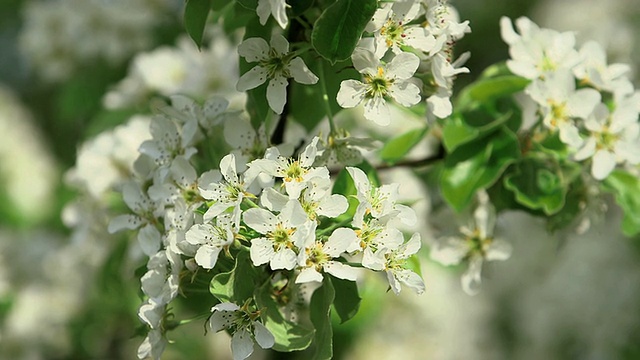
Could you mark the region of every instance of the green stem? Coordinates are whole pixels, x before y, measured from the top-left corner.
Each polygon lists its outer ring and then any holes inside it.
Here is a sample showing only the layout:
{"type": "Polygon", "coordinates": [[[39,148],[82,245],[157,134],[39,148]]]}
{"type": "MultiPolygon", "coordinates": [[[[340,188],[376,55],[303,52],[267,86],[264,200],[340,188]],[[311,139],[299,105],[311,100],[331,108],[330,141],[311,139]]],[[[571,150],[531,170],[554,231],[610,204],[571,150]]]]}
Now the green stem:
{"type": "Polygon", "coordinates": [[[353,221],[352,217],[342,221],[334,224],[324,229],[319,229],[321,230],[316,231],[316,237],[318,237],[326,234],[329,233],[338,228],[349,224],[353,221]]]}
{"type": "Polygon", "coordinates": [[[337,129],[333,119],[332,112],[330,107],[328,94],[325,79],[324,67],[323,60],[319,57],[318,62],[319,82],[321,87],[323,102],[330,126],[330,136],[337,135],[337,129]]]}

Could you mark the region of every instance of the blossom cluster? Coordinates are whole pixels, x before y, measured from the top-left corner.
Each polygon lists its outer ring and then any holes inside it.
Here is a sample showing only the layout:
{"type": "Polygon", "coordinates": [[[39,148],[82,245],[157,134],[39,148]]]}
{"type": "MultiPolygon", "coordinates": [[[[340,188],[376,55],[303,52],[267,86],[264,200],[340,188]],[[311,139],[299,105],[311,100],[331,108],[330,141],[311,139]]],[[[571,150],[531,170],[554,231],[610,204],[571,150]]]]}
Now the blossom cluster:
{"type": "Polygon", "coordinates": [[[634,89],[629,77],[630,67],[625,64],[608,64],[604,49],[596,42],[587,42],[577,49],[574,32],[559,32],[549,29],[540,28],[529,19],[522,17],[516,20],[517,34],[509,18],[501,18],[501,36],[508,45],[511,58],[506,62],[510,71],[531,81],[521,98],[524,103],[525,114],[533,139],[540,141],[548,136],[558,135],[561,142],[565,144],[573,159],[577,161],[590,160],[591,174],[596,180],[603,180],[619,165],[633,166],[640,163],[640,124],[638,120],[640,112],[640,93],[634,89]]]}
{"type": "MultiPolygon", "coordinates": [[[[111,221],[109,230],[138,229],[138,244],[148,257],[147,271],[141,278],[142,290],[146,298],[139,311],[139,318],[151,329],[139,350],[139,357],[159,357],[166,344],[165,332],[172,327],[167,318],[168,305],[179,293],[181,280],[186,272],[196,271],[198,267],[208,270],[215,269],[220,256],[237,256],[238,251],[248,251],[253,266],[262,269],[265,264],[272,271],[283,271],[291,277],[295,285],[322,281],[325,273],[337,278],[354,281],[358,278],[358,267],[385,272],[391,288],[397,295],[404,284],[419,293],[425,291],[422,279],[408,267],[408,259],[419,251],[421,240],[417,232],[406,242],[403,233],[392,225],[391,218],[398,218],[408,225],[415,224],[416,218],[411,208],[396,202],[399,184],[373,186],[363,171],[354,167],[346,168],[355,185],[358,205],[352,216],[345,214],[350,206],[347,198],[340,194],[333,194],[329,168],[318,163],[322,153],[318,148],[320,139],[316,137],[295,157],[283,156],[278,148],[264,146],[264,136],[251,136],[250,126],[241,118],[227,119],[223,128],[235,150],[221,159],[219,168],[198,174],[191,161],[206,127],[219,125],[226,108],[221,98],[211,98],[203,107],[185,97],[173,97],[173,106],[163,107],[150,123],[151,138],[140,145],[140,156],[134,165],[139,180],[124,184],[122,190],[124,201],[133,213],[119,216],[111,221]],[[213,113],[209,104],[222,102],[213,113]],[[263,149],[260,157],[255,156],[257,147],[263,149]]],[[[249,331],[242,339],[255,338],[262,347],[260,326],[252,325],[251,329],[234,327],[232,332],[249,331]]],[[[235,339],[231,345],[239,359],[252,353],[235,339]]],[[[235,311],[239,305],[220,305],[213,311],[235,311]]],[[[218,331],[222,327],[211,325],[212,330],[218,331]]]]}
{"type": "Polygon", "coordinates": [[[453,47],[456,41],[463,37],[470,29],[468,21],[460,22],[454,9],[442,0],[413,0],[382,4],[365,30],[373,35],[363,38],[352,55],[353,66],[363,75],[364,82],[357,80],[344,80],[337,95],[337,102],[344,108],[352,108],[363,102],[365,118],[382,126],[388,125],[391,120],[388,103],[391,99],[403,106],[408,107],[418,104],[421,100],[421,81],[413,76],[421,67],[428,67],[430,79],[427,85],[429,92],[427,100],[430,116],[445,118],[452,113],[451,97],[453,80],[457,74],[467,72],[467,68],[461,67],[468,55],[466,54],[453,61],[453,47]],[[413,21],[423,16],[426,21],[421,24],[413,21]]]}

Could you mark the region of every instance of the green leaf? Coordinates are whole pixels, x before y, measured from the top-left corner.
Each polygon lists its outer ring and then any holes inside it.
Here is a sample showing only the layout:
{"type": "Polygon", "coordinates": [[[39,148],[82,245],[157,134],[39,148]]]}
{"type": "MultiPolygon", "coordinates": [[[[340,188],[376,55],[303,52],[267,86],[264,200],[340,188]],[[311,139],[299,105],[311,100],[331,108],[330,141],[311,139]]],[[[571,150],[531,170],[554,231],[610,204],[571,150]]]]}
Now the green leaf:
{"type": "Polygon", "coordinates": [[[522,90],[530,83],[530,80],[514,75],[504,75],[500,76],[494,77],[479,80],[465,87],[460,93],[457,103],[457,108],[473,108],[486,103],[492,102],[498,98],[513,94],[522,90]]]}
{"type": "Polygon", "coordinates": [[[324,275],[329,276],[335,291],[335,298],[333,302],[334,307],[340,319],[341,323],[343,323],[355,316],[358,311],[361,302],[361,298],[359,295],[356,282],[337,278],[326,274],[324,275]]]}
{"type": "Polygon", "coordinates": [[[333,355],[333,334],[331,320],[331,306],[335,297],[335,291],[332,283],[327,276],[325,276],[321,287],[315,290],[312,296],[310,304],[310,319],[315,328],[315,336],[314,340],[315,348],[313,359],[320,360],[331,359],[333,355]]]}
{"type": "Polygon", "coordinates": [[[234,268],[231,271],[218,274],[213,277],[210,284],[210,292],[219,300],[223,302],[233,302],[237,304],[241,304],[249,298],[253,296],[254,291],[257,286],[263,283],[267,274],[254,267],[249,257],[249,252],[242,251],[237,254],[234,268]]]}
{"type": "Polygon", "coordinates": [[[263,285],[255,289],[254,298],[263,318],[265,325],[274,336],[275,340],[274,350],[284,352],[303,350],[309,347],[314,337],[315,331],[289,321],[285,319],[279,309],[279,304],[274,300],[273,293],[273,287],[269,278],[263,285]]]}
{"type": "Polygon", "coordinates": [[[324,11],[315,23],[311,36],[312,44],[318,53],[333,64],[338,61],[349,59],[367,24],[371,19],[377,8],[377,0],[337,0],[324,11]]]}
{"type": "Polygon", "coordinates": [[[233,0],[209,0],[211,4],[211,10],[215,11],[219,11],[224,9],[225,7],[230,6],[234,3],[233,0]]]}
{"type": "Polygon", "coordinates": [[[470,202],[477,191],[492,185],[501,175],[509,164],[515,161],[520,155],[519,145],[516,135],[504,127],[492,134],[457,147],[446,159],[440,182],[443,197],[457,212],[462,211],[470,202]]]}
{"type": "Polygon", "coordinates": [[[445,123],[442,130],[444,147],[449,152],[453,151],[458,146],[479,137],[480,132],[477,128],[467,125],[459,116],[455,116],[448,119],[445,123]]]}
{"type": "Polygon", "coordinates": [[[640,233],[640,179],[637,177],[623,170],[614,170],[602,183],[602,189],[615,195],[617,204],[621,207],[624,213],[622,224],[622,231],[627,236],[633,236],[640,233]]]}
{"type": "Polygon", "coordinates": [[[242,6],[247,9],[255,11],[257,7],[258,0],[236,0],[238,4],[242,6]]]}
{"type": "Polygon", "coordinates": [[[391,139],[385,143],[384,147],[381,149],[380,154],[381,159],[390,163],[394,163],[402,158],[422,140],[428,130],[428,127],[424,127],[411,130],[403,134],[391,139]]]}
{"type": "Polygon", "coordinates": [[[515,196],[515,200],[519,203],[530,209],[536,210],[541,209],[545,214],[550,215],[555,214],[563,208],[567,191],[567,187],[561,180],[561,175],[556,172],[551,171],[549,165],[535,159],[527,158],[517,163],[513,172],[505,176],[504,181],[505,188],[513,192],[515,196]]]}
{"type": "Polygon", "coordinates": [[[211,0],[187,0],[185,7],[184,18],[185,27],[187,32],[199,48],[201,47],[207,18],[211,7],[211,0]]]}

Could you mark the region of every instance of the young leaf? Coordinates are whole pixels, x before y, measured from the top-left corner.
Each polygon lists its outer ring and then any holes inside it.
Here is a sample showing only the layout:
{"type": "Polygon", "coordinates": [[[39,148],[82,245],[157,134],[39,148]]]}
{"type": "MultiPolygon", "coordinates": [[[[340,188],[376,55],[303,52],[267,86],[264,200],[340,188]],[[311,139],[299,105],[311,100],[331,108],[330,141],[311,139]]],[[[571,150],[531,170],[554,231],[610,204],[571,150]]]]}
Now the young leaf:
{"type": "Polygon", "coordinates": [[[567,185],[563,184],[559,175],[551,171],[547,165],[534,159],[525,159],[516,164],[515,169],[511,174],[505,176],[504,183],[505,187],[515,194],[515,200],[526,207],[535,210],[542,209],[546,215],[551,215],[556,213],[561,210],[565,202],[565,197],[567,190],[567,185]]]}
{"type": "Polygon", "coordinates": [[[211,6],[211,0],[187,0],[185,7],[184,18],[185,27],[187,32],[199,48],[201,47],[206,22],[211,6]]]}
{"type": "Polygon", "coordinates": [[[237,254],[235,266],[230,272],[220,273],[213,277],[210,284],[210,292],[219,300],[223,302],[228,301],[240,304],[252,297],[256,286],[263,283],[266,274],[259,271],[253,266],[249,256],[249,252],[242,251],[237,254]]]}
{"type": "Polygon", "coordinates": [[[274,350],[284,352],[303,350],[310,346],[314,336],[314,330],[309,329],[285,319],[279,309],[279,304],[273,299],[273,288],[271,284],[271,280],[267,279],[263,285],[255,289],[254,296],[257,307],[261,310],[263,319],[265,325],[274,336],[275,340],[274,350]]]}
{"type": "Polygon", "coordinates": [[[377,0],[337,0],[325,10],[315,23],[311,37],[313,46],[319,54],[328,60],[333,64],[339,61],[347,60],[350,57],[366,26],[377,9],[377,0]]]}
{"type": "Polygon", "coordinates": [[[381,159],[390,163],[394,163],[402,158],[422,140],[428,129],[428,127],[424,127],[411,130],[386,142],[383,148],[381,149],[380,154],[381,159]]]}
{"type": "Polygon", "coordinates": [[[624,213],[622,224],[623,233],[627,236],[633,236],[640,233],[640,200],[640,178],[622,170],[614,170],[602,183],[603,190],[613,193],[619,206],[621,207],[624,213]]]}
{"type": "Polygon", "coordinates": [[[448,203],[458,212],[463,210],[470,202],[477,191],[493,184],[501,175],[509,164],[519,157],[520,153],[517,137],[509,130],[503,127],[492,134],[457,147],[445,160],[445,167],[442,172],[440,184],[443,196],[448,203]]]}
{"type": "Polygon", "coordinates": [[[341,323],[344,323],[356,315],[360,306],[361,298],[359,295],[356,282],[337,278],[329,275],[324,276],[329,276],[335,291],[335,298],[333,302],[335,310],[340,318],[341,323]]]}
{"type": "Polygon", "coordinates": [[[321,287],[315,290],[312,296],[310,304],[310,318],[315,328],[315,336],[314,341],[315,345],[314,360],[320,360],[331,359],[333,355],[333,334],[331,320],[331,306],[335,297],[335,291],[332,283],[328,276],[325,276],[321,287]]]}

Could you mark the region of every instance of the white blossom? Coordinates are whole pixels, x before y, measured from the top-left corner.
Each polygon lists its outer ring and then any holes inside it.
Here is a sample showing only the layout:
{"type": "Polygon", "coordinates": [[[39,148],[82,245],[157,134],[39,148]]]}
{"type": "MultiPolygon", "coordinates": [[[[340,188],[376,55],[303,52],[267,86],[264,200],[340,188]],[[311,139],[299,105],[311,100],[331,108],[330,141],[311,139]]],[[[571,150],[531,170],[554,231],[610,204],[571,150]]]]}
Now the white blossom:
{"type": "Polygon", "coordinates": [[[297,82],[303,84],[315,84],[319,78],[309,70],[302,59],[289,51],[289,43],[282,35],[273,34],[269,45],[263,38],[250,38],[243,41],[238,47],[238,54],[246,59],[248,63],[257,62],[259,63],[240,77],[236,87],[238,91],[246,91],[257,87],[269,80],[266,96],[271,109],[278,114],[282,113],[286,99],[288,79],[292,78],[297,82]]]}
{"type": "Polygon", "coordinates": [[[410,81],[419,66],[420,61],[418,57],[411,53],[403,52],[397,55],[387,64],[382,64],[375,54],[363,48],[356,48],[352,56],[353,65],[364,77],[364,82],[352,79],[342,81],[336,99],[339,105],[344,108],[353,108],[364,101],[364,117],[382,126],[388,126],[391,120],[388,105],[389,98],[403,106],[408,107],[418,104],[421,100],[419,87],[410,81]]]}
{"type": "Polygon", "coordinates": [[[311,240],[300,253],[298,262],[301,269],[295,281],[296,283],[315,282],[322,282],[322,273],[326,272],[338,278],[355,281],[357,277],[357,269],[332,259],[342,256],[356,239],[356,234],[352,229],[344,228],[338,228],[332,232],[328,239],[324,243],[310,237],[311,240]]]}

